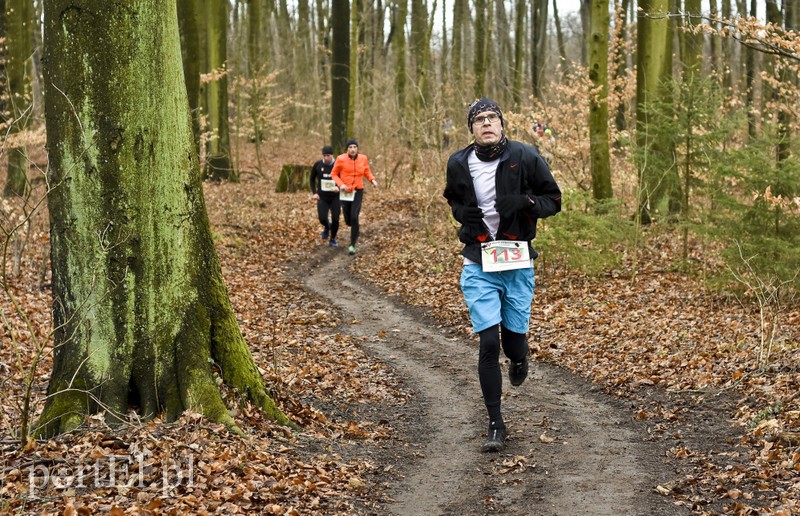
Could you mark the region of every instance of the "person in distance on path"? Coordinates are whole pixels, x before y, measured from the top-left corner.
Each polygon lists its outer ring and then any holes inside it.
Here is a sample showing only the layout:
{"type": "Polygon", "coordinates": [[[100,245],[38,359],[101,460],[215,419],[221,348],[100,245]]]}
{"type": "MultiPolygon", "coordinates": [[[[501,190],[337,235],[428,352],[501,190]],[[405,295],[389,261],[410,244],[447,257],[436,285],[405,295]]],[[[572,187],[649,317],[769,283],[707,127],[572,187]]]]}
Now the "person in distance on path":
{"type": "Polygon", "coordinates": [[[332,172],[332,177],[340,191],[340,199],[345,222],[351,229],[350,244],[348,248],[348,253],[353,256],[356,251],[356,245],[360,230],[359,223],[359,216],[363,198],[364,176],[377,188],[378,184],[370,169],[367,156],[359,153],[358,143],[354,138],[346,142],[347,152],[337,157],[332,172]]]}
{"type": "Polygon", "coordinates": [[[336,238],[339,226],[340,208],[338,189],[331,176],[332,171],[335,161],[332,147],[325,145],[322,149],[322,158],[313,165],[310,176],[310,186],[312,197],[316,202],[319,221],[324,227],[321,236],[324,241],[330,237],[328,245],[332,247],[337,247],[336,238]]]}
{"type": "Polygon", "coordinates": [[[504,132],[503,114],[497,103],[484,97],[470,104],[467,115],[467,125],[474,138],[473,143],[451,155],[447,163],[444,195],[456,220],[461,224],[459,238],[463,245],[463,264],[460,285],[469,313],[474,332],[479,335],[478,377],[489,418],[488,436],[481,448],[486,452],[498,452],[504,449],[507,432],[501,411],[502,378],[499,360],[500,348],[511,362],[508,373],[510,384],[520,386],[528,374],[528,346],[527,337],[534,286],[533,259],[538,255],[531,245],[536,233],[537,220],[554,215],[561,210],[561,192],[545,161],[533,147],[520,142],[508,140],[504,132]]]}

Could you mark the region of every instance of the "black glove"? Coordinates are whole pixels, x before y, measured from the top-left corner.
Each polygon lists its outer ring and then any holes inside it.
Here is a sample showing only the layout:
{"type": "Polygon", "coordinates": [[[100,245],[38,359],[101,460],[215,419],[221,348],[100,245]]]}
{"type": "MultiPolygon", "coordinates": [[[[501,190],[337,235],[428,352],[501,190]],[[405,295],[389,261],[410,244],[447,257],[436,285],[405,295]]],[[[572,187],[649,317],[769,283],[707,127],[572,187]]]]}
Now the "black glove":
{"type": "Polygon", "coordinates": [[[461,218],[460,222],[465,225],[476,226],[480,226],[483,220],[483,213],[481,209],[477,207],[464,207],[461,211],[461,218]]]}
{"type": "Polygon", "coordinates": [[[527,195],[521,194],[517,194],[515,195],[506,195],[497,197],[495,207],[499,214],[505,218],[513,216],[515,212],[522,210],[532,205],[527,195]]]}

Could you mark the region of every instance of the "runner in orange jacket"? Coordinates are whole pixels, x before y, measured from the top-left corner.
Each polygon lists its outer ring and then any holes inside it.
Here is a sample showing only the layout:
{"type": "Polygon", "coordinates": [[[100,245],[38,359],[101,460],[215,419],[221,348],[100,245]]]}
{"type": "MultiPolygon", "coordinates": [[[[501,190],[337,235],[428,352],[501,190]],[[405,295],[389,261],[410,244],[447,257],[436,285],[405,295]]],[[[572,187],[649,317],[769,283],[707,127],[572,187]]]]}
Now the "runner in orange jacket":
{"type": "Polygon", "coordinates": [[[367,156],[359,153],[358,143],[354,138],[346,142],[347,152],[337,157],[331,175],[340,191],[340,199],[345,222],[351,228],[350,245],[347,250],[350,255],[355,255],[356,244],[359,234],[359,215],[363,198],[364,176],[377,188],[378,184],[370,169],[367,156]]]}

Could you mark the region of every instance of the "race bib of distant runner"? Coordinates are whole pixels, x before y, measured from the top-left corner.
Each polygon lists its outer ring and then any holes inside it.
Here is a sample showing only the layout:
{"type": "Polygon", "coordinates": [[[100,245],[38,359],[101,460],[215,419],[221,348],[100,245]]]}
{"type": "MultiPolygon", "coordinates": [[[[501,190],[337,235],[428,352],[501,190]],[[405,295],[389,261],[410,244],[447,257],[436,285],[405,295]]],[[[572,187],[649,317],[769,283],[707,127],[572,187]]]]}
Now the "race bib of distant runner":
{"type": "Polygon", "coordinates": [[[484,272],[494,272],[526,268],[531,266],[528,243],[524,241],[514,241],[500,240],[481,244],[482,252],[482,268],[484,272]]]}
{"type": "Polygon", "coordinates": [[[340,190],[339,195],[341,201],[353,201],[355,197],[355,190],[351,190],[346,192],[342,190],[340,190]]]}
{"type": "Polygon", "coordinates": [[[322,179],[320,184],[321,190],[321,191],[326,192],[334,192],[336,187],[335,181],[327,179],[322,179]]]}

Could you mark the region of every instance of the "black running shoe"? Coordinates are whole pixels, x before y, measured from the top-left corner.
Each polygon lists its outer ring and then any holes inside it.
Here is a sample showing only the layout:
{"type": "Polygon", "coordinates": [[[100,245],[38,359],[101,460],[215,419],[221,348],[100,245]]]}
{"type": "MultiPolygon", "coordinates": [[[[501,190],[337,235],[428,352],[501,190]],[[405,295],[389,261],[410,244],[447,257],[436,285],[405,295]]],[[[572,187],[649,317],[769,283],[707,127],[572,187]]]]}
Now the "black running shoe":
{"type": "Polygon", "coordinates": [[[513,386],[518,386],[522,384],[525,380],[528,374],[529,367],[527,355],[522,362],[517,363],[511,362],[508,373],[510,382],[513,386]]]}
{"type": "Polygon", "coordinates": [[[487,439],[484,442],[481,449],[482,452],[499,452],[503,450],[505,446],[506,430],[502,421],[500,422],[491,422],[489,427],[487,439]]]}

